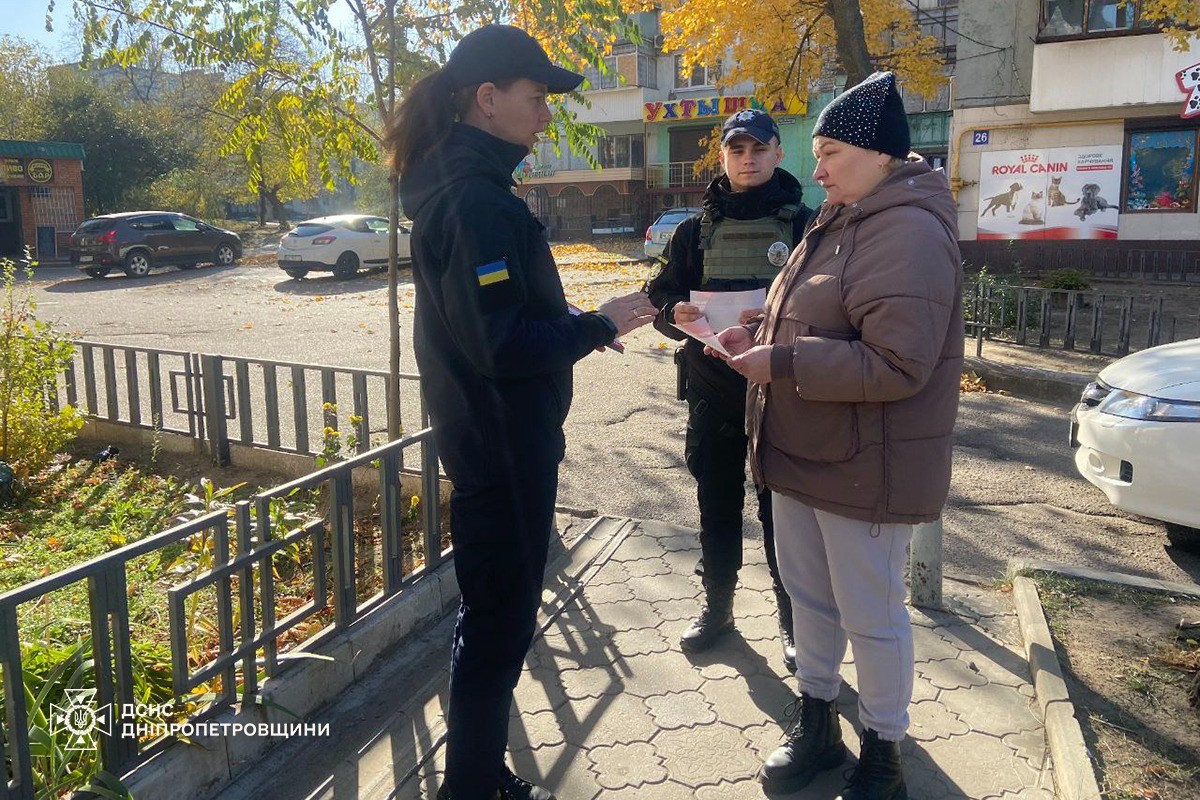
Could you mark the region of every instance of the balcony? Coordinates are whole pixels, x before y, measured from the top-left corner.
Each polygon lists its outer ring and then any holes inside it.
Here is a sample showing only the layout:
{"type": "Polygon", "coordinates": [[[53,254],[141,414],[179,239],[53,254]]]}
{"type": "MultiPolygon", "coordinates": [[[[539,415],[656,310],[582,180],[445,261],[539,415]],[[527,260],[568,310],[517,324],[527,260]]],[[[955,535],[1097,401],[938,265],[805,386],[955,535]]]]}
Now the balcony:
{"type": "Polygon", "coordinates": [[[697,161],[685,161],[654,164],[646,166],[646,188],[651,189],[680,188],[693,187],[705,187],[722,171],[717,167],[703,167],[697,174],[696,167],[697,161]]]}

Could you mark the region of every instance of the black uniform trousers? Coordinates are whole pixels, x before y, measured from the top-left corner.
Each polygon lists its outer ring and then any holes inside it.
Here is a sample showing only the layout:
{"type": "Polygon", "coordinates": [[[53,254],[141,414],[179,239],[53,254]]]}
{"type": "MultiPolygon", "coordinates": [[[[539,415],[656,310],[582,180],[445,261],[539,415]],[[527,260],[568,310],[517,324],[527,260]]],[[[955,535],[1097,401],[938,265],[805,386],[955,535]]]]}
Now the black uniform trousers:
{"type": "Polygon", "coordinates": [[[447,722],[446,782],[454,800],[491,800],[498,786],[508,740],[509,716],[514,691],[535,630],[556,500],[558,465],[524,473],[491,486],[454,487],[450,502],[455,571],[462,595],[454,637],[447,722]]]}
{"type": "MultiPolygon", "coordinates": [[[[734,584],[742,564],[743,512],[745,500],[745,466],[748,448],[744,406],[716,400],[690,383],[686,395],[689,411],[685,443],[685,457],[689,471],[696,480],[701,526],[700,538],[706,585],[734,584]]],[[[777,565],[769,489],[757,493],[758,517],[763,527],[765,552],[769,571],[777,591],[783,591],[777,565]]]]}

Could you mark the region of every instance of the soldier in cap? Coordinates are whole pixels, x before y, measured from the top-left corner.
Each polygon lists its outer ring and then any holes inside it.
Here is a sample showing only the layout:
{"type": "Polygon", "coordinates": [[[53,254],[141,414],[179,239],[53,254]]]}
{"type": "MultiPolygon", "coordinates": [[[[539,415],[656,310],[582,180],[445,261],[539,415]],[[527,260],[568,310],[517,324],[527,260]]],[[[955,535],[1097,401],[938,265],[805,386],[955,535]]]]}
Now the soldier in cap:
{"type": "MultiPolygon", "coordinates": [[[[672,339],[687,339],[676,359],[686,373],[684,395],[689,411],[685,448],[686,464],[696,480],[701,525],[702,575],[705,598],[697,618],[683,634],[679,645],[686,652],[703,652],[733,627],[733,601],[742,554],[747,438],[744,429],[747,381],[722,362],[704,355],[703,346],[670,323],[696,321],[703,313],[690,299],[691,291],[724,292],[769,288],[794,245],[800,241],[811,210],[803,205],[800,181],[778,166],[783,158],[778,125],[766,111],[750,108],[731,115],[722,126],[720,158],[724,173],[711,182],[703,196],[702,211],[678,224],[665,251],[666,265],[647,285],[651,301],[659,310],[654,327],[672,339]]],[[[777,571],[769,492],[757,493],[758,515],[763,527],[766,554],[778,606],[779,624],[786,667],[795,670],[791,604],[777,571]]]]}

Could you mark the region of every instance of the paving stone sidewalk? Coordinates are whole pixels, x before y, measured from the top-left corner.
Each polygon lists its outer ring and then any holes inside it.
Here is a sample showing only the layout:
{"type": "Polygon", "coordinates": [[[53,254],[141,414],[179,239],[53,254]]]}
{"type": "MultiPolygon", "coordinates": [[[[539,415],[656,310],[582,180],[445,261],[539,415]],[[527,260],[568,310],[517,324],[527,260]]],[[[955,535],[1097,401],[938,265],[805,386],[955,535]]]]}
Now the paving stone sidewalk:
{"type": "MultiPolygon", "coordinates": [[[[770,581],[761,548],[749,546],[735,605],[738,631],[702,657],[685,657],[676,642],[696,610],[701,585],[692,571],[699,551],[694,531],[644,520],[624,529],[624,538],[595,569],[533,647],[517,693],[512,720],[510,752],[517,772],[552,789],[560,800],[627,798],[726,800],[764,797],[755,775],[762,760],[780,741],[785,708],[794,696],[795,679],[783,673],[770,581]]],[[[1015,614],[1007,594],[947,580],[945,613],[912,609],[917,667],[910,736],[903,746],[910,796],[924,800],[943,798],[1054,798],[1051,770],[1015,614]]],[[[418,775],[393,791],[401,799],[432,798],[440,781],[444,748],[438,748],[418,775]]],[[[854,665],[848,655],[841,706],[845,739],[857,750],[854,665]]],[[[796,798],[835,798],[852,764],[825,774],[796,798]]]]}

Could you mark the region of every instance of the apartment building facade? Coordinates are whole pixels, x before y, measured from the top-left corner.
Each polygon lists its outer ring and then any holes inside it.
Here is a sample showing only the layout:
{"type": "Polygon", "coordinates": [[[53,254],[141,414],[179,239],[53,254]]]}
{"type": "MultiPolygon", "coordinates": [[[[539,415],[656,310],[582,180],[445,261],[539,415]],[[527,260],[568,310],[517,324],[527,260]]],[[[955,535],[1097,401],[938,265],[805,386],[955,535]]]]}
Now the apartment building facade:
{"type": "Polygon", "coordinates": [[[958,198],[960,236],[967,264],[1003,270],[1069,267],[1113,277],[1200,281],[1200,216],[1197,212],[1196,157],[1200,134],[1200,37],[1191,36],[1189,50],[1180,52],[1141,15],[1141,3],[1112,0],[1022,0],[1001,4],[977,0],[962,0],[961,32],[973,40],[961,42],[952,135],[951,179],[958,198]]]}
{"type": "MultiPolygon", "coordinates": [[[[759,103],[752,83],[717,88],[724,65],[698,66],[685,73],[679,55],[662,53],[657,12],[637,15],[646,43],[619,43],[607,60],[607,73],[592,68],[587,74],[586,105],[572,105],[579,120],[601,126],[605,133],[592,153],[601,169],[592,169],[587,158],[562,145],[557,153],[550,141],[540,143],[518,171],[518,192],[556,240],[640,232],[665,208],[698,205],[704,189],[720,168],[697,168],[707,148],[706,141],[729,115],[750,105],[771,111],[780,126],[785,168],[801,180],[808,205],[817,206],[825,193],[810,179],[815,165],[811,152],[812,131],[820,110],[836,95],[842,81],[833,69],[807,97],[775,97],[759,103]]],[[[912,94],[905,97],[915,149],[940,167],[946,162],[950,129],[950,79],[931,101],[912,94]]],[[[918,0],[914,12],[924,31],[943,41],[942,55],[951,66],[955,59],[958,0],[918,0]]]]}

